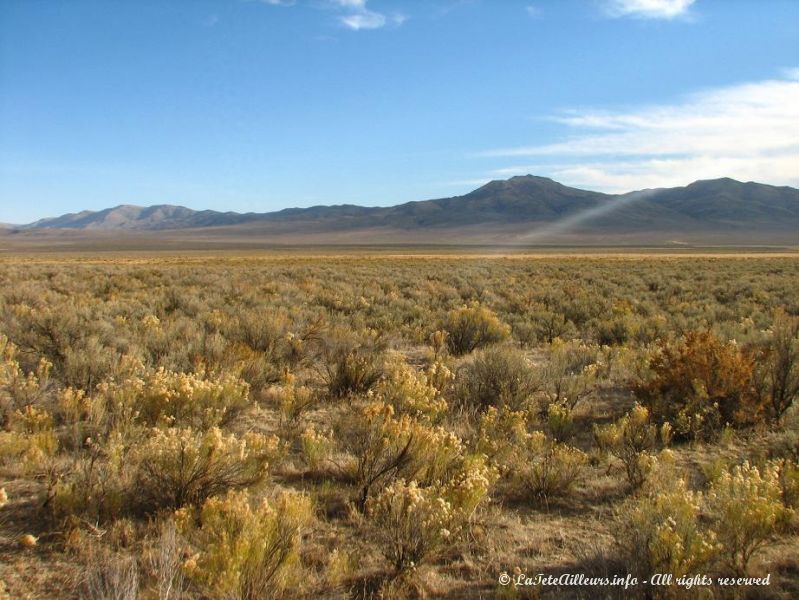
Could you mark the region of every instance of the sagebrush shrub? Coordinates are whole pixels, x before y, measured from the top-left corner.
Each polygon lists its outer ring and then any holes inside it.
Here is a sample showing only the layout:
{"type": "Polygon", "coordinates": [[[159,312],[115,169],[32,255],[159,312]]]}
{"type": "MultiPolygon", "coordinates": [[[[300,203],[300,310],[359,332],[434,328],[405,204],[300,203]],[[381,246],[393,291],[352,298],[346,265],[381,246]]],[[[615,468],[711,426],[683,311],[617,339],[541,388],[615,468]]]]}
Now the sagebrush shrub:
{"type": "Polygon", "coordinates": [[[85,579],[85,590],[90,600],[135,600],[139,597],[140,587],[139,567],[135,558],[129,555],[114,555],[107,552],[105,555],[93,558],[85,579]]]}
{"type": "Polygon", "coordinates": [[[713,532],[705,529],[701,524],[703,494],[689,490],[685,480],[670,473],[668,467],[658,463],[655,468],[655,473],[640,496],[629,500],[620,510],[614,533],[616,540],[631,574],[643,579],[655,573],[671,573],[675,578],[702,571],[712,564],[719,550],[719,545],[713,532]]]}
{"type": "Polygon", "coordinates": [[[573,409],[579,402],[587,400],[594,394],[598,377],[598,348],[579,342],[572,342],[556,339],[548,349],[547,360],[539,370],[539,376],[545,401],[545,406],[551,404],[561,404],[573,409]]]}
{"type": "Polygon", "coordinates": [[[186,504],[199,504],[211,496],[224,493],[230,489],[247,487],[262,480],[266,475],[269,462],[277,457],[279,450],[279,441],[275,436],[270,437],[254,433],[249,433],[240,438],[232,434],[226,435],[216,427],[206,431],[198,431],[187,428],[156,428],[145,441],[131,450],[129,461],[133,464],[137,502],[147,509],[178,508],[186,504]]]}
{"type": "Polygon", "coordinates": [[[528,436],[524,445],[518,449],[518,455],[512,474],[513,478],[523,495],[538,499],[547,500],[552,497],[565,495],[571,490],[587,461],[587,455],[578,449],[555,441],[542,432],[537,431],[528,436]]]}
{"type": "Polygon", "coordinates": [[[491,469],[479,461],[471,461],[463,471],[446,483],[422,487],[415,481],[395,480],[367,503],[367,512],[372,522],[382,550],[398,574],[416,568],[446,548],[457,543],[476,508],[485,500],[495,477],[491,469]]]}
{"type": "Polygon", "coordinates": [[[799,318],[788,316],[780,309],[776,314],[766,340],[756,352],[753,376],[754,389],[760,404],[764,405],[770,420],[779,421],[799,397],[799,318]]]}
{"type": "Polygon", "coordinates": [[[153,371],[146,372],[118,381],[102,382],[97,388],[97,394],[107,407],[106,411],[134,415],[137,422],[150,426],[159,425],[205,428],[217,426],[248,405],[250,401],[248,384],[232,374],[225,373],[212,377],[203,372],[195,373],[177,373],[160,368],[153,371]]]}
{"type": "Polygon", "coordinates": [[[69,465],[69,470],[55,482],[48,498],[47,504],[52,514],[59,519],[69,519],[74,516],[85,517],[96,523],[108,522],[131,512],[131,494],[135,494],[133,470],[128,460],[129,448],[119,435],[113,435],[103,442],[91,442],[83,453],[73,458],[69,465]]]}
{"type": "Polygon", "coordinates": [[[786,506],[793,509],[799,509],[799,464],[795,459],[787,458],[777,460],[779,479],[782,490],[783,501],[786,506]]]}
{"type": "Polygon", "coordinates": [[[418,371],[406,363],[401,358],[394,360],[388,368],[388,374],[374,387],[374,397],[379,400],[394,407],[395,411],[399,414],[406,414],[429,421],[437,421],[444,414],[448,406],[439,389],[434,383],[444,387],[452,380],[452,374],[446,366],[437,362],[432,364],[426,372],[418,371]]]}
{"type": "Polygon", "coordinates": [[[407,415],[396,415],[392,406],[381,402],[373,402],[345,416],[338,428],[339,438],[344,448],[353,458],[353,475],[359,491],[358,504],[363,509],[373,488],[387,485],[390,481],[401,478],[408,479],[432,480],[439,479],[462,457],[463,444],[457,436],[441,427],[432,427],[407,415]]]}
{"type": "Polygon", "coordinates": [[[650,422],[649,412],[644,406],[636,405],[631,411],[622,417],[615,423],[604,426],[594,426],[594,438],[601,452],[608,452],[623,463],[629,484],[634,488],[640,487],[648,474],[652,464],[651,459],[660,439],[660,444],[667,445],[670,440],[670,425],[666,422],[659,428],[650,422]]]}
{"type": "Polygon", "coordinates": [[[752,556],[766,545],[794,513],[783,502],[782,490],[779,473],[779,465],[771,462],[762,469],[746,463],[726,470],[711,484],[706,497],[706,507],[713,520],[713,530],[720,543],[722,559],[737,575],[744,575],[752,556]]]}
{"type": "Polygon", "coordinates": [[[384,374],[385,352],[385,343],[376,332],[370,330],[365,333],[363,339],[355,340],[346,338],[330,341],[323,345],[323,351],[325,370],[325,378],[329,395],[333,398],[338,398],[365,393],[373,387],[384,374]]]}
{"type": "Polygon", "coordinates": [[[502,407],[506,406],[512,410],[525,409],[541,386],[539,375],[521,350],[508,347],[494,347],[477,353],[472,361],[464,365],[458,372],[457,381],[459,401],[466,407],[481,410],[491,406],[502,407]]]}
{"type": "Polygon", "coordinates": [[[510,336],[510,327],[500,321],[496,314],[486,307],[476,304],[455,309],[448,314],[441,329],[447,333],[446,341],[449,351],[454,355],[458,356],[466,354],[484,346],[502,341],[510,336]]]}
{"type": "Polygon", "coordinates": [[[245,491],[230,491],[226,495],[205,500],[199,514],[199,519],[195,520],[189,509],[181,509],[176,516],[178,530],[194,544],[196,550],[184,563],[184,571],[189,578],[216,597],[231,597],[243,600],[256,600],[280,597],[287,586],[300,584],[299,549],[302,535],[312,520],[312,507],[308,497],[297,493],[284,492],[271,502],[266,501],[253,508],[245,491]]]}

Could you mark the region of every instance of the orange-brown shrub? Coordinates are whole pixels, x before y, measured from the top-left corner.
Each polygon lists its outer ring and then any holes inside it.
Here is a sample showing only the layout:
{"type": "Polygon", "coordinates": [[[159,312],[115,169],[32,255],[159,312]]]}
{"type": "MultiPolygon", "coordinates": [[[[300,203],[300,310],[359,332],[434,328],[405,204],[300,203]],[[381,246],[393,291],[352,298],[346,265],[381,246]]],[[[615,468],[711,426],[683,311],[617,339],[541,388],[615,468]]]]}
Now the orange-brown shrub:
{"type": "Polygon", "coordinates": [[[709,331],[691,331],[678,343],[664,345],[650,364],[653,375],[650,380],[635,387],[636,394],[660,422],[668,421],[674,425],[675,438],[714,438],[726,423],[739,427],[763,419],[763,406],[756,399],[752,391],[753,361],[734,341],[722,341],[709,331]]]}

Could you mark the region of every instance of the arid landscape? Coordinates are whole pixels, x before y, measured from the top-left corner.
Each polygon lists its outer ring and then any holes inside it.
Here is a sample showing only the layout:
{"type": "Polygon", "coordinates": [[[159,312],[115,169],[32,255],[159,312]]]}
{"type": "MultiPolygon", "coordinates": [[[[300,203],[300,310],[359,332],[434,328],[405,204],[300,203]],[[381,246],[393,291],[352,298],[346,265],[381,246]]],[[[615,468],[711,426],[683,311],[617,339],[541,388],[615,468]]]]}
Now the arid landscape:
{"type": "Polygon", "coordinates": [[[791,253],[674,255],[639,254],[401,254],[384,252],[319,253],[5,255],[0,264],[1,397],[4,429],[0,435],[0,577],[10,598],[462,598],[795,597],[799,592],[799,417],[795,403],[799,390],[799,258],[791,253]],[[639,585],[501,585],[502,578],[566,573],[593,578],[637,578],[639,585]],[[768,585],[654,586],[640,583],[654,575],[768,578],[768,585]]]}
{"type": "Polygon", "coordinates": [[[0,0],[0,600],[796,600],[799,596],[799,1],[788,0],[0,0]]]}

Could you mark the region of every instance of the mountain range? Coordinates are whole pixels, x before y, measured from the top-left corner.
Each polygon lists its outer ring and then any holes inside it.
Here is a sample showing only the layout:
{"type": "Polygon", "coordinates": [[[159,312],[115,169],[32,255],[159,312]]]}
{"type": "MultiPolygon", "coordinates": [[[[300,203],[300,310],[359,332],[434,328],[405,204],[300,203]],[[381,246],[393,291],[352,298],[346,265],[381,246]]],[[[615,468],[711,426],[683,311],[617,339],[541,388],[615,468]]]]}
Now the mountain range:
{"type": "Polygon", "coordinates": [[[163,237],[226,239],[272,240],[276,242],[427,242],[536,244],[541,243],[688,243],[799,244],[799,190],[750,182],[744,183],[728,178],[698,181],[684,187],[651,189],[621,194],[607,194],[565,186],[547,178],[528,175],[490,182],[465,195],[382,207],[343,205],[288,209],[266,213],[241,213],[206,210],[198,211],[180,206],[162,205],[146,207],[123,205],[98,211],[84,211],[41,220],[27,225],[5,227],[3,235],[33,236],[43,232],[62,232],[70,236],[137,233],[163,237]]]}

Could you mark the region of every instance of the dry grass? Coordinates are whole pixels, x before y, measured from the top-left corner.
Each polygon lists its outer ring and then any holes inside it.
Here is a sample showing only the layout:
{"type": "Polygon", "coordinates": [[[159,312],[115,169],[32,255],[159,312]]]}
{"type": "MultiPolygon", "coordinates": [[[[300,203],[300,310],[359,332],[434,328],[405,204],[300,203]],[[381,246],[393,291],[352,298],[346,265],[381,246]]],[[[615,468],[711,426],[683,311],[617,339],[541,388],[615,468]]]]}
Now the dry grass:
{"type": "MultiPolygon", "coordinates": [[[[0,257],[0,333],[18,348],[13,360],[24,379],[44,358],[53,365],[48,377],[33,382],[27,396],[0,374],[1,432],[32,436],[32,420],[14,414],[28,401],[51,416],[58,449],[46,458],[13,448],[0,456],[0,484],[10,499],[0,510],[0,578],[12,598],[223,598],[190,570],[195,553],[208,563],[197,528],[176,529],[174,511],[142,506],[128,482],[140,482],[133,459],[114,463],[114,457],[153,442],[152,432],[134,416],[121,427],[119,405],[100,405],[100,383],[146,377],[160,367],[172,372],[203,373],[214,381],[235,377],[248,385],[247,401],[221,422],[224,435],[240,441],[254,434],[279,437],[264,478],[254,476],[246,490],[253,512],[265,501],[276,507],[283,492],[301,493],[313,504],[313,519],[283,540],[294,556],[280,574],[284,597],[363,598],[629,598],[618,590],[577,588],[504,588],[496,583],[500,572],[605,575],[625,572],[616,537],[620,509],[632,497],[622,465],[599,454],[592,432],[593,425],[608,425],[633,408],[635,384],[650,375],[646,367],[658,346],[679,340],[689,331],[711,328],[720,339],[735,339],[742,348],[762,344],[777,308],[799,315],[799,259],[792,253],[639,252],[574,254],[561,250],[532,254],[469,252],[446,256],[429,249],[384,249],[359,254],[357,250],[255,253],[90,253],[56,256],[41,253],[0,257]],[[445,466],[407,461],[397,475],[428,487],[425,471],[452,485],[473,466],[479,411],[495,402],[481,396],[479,408],[464,408],[458,379],[474,375],[475,353],[456,358],[430,346],[431,334],[442,327],[450,313],[477,301],[510,328],[510,337],[490,349],[511,352],[533,382],[512,399],[527,434],[547,430],[542,410],[554,397],[552,377],[564,378],[564,389],[591,388],[573,408],[574,433],[568,441],[588,457],[573,488],[562,496],[531,498],[519,493],[510,472],[504,472],[456,536],[434,548],[415,569],[398,576],[386,558],[369,511],[360,509],[352,446],[339,443],[337,426],[377,400],[387,399],[407,427],[456,434],[462,446],[445,466]],[[92,458],[118,487],[103,500],[104,511],[92,513],[71,506],[56,491],[92,458]],[[371,359],[347,364],[357,385],[330,386],[330,370],[342,348],[371,359]],[[548,314],[562,315],[574,340],[549,342],[535,327],[548,314]],[[82,387],[89,405],[70,414],[58,400],[69,383],[82,387]],[[309,462],[301,437],[310,427],[334,441],[309,462]],[[610,348],[597,344],[603,325],[612,320],[622,323],[626,338],[610,348]],[[456,379],[447,385],[423,378],[433,363],[449,369],[456,379]],[[287,390],[306,388],[308,405],[287,408],[287,390]],[[418,411],[443,399],[447,408],[418,411]],[[408,365],[418,378],[410,380],[398,364],[408,365]],[[568,367],[588,359],[590,371],[568,367]],[[31,547],[20,542],[26,533],[37,539],[31,547]]],[[[672,447],[675,465],[695,490],[705,490],[716,472],[746,460],[759,464],[790,451],[799,436],[795,406],[778,425],[762,423],[723,433],[719,440],[682,442],[672,447]]],[[[748,567],[752,575],[772,573],[772,585],[759,597],[790,598],[799,594],[799,525],[795,520],[774,534],[748,567]]],[[[526,459],[519,446],[503,468],[526,459]]],[[[199,506],[183,508],[198,523],[199,506]]],[[[189,426],[162,420],[156,427],[189,426]]],[[[707,569],[720,574],[724,566],[713,563],[707,569]]],[[[205,432],[203,418],[191,424],[205,432]]]]}

